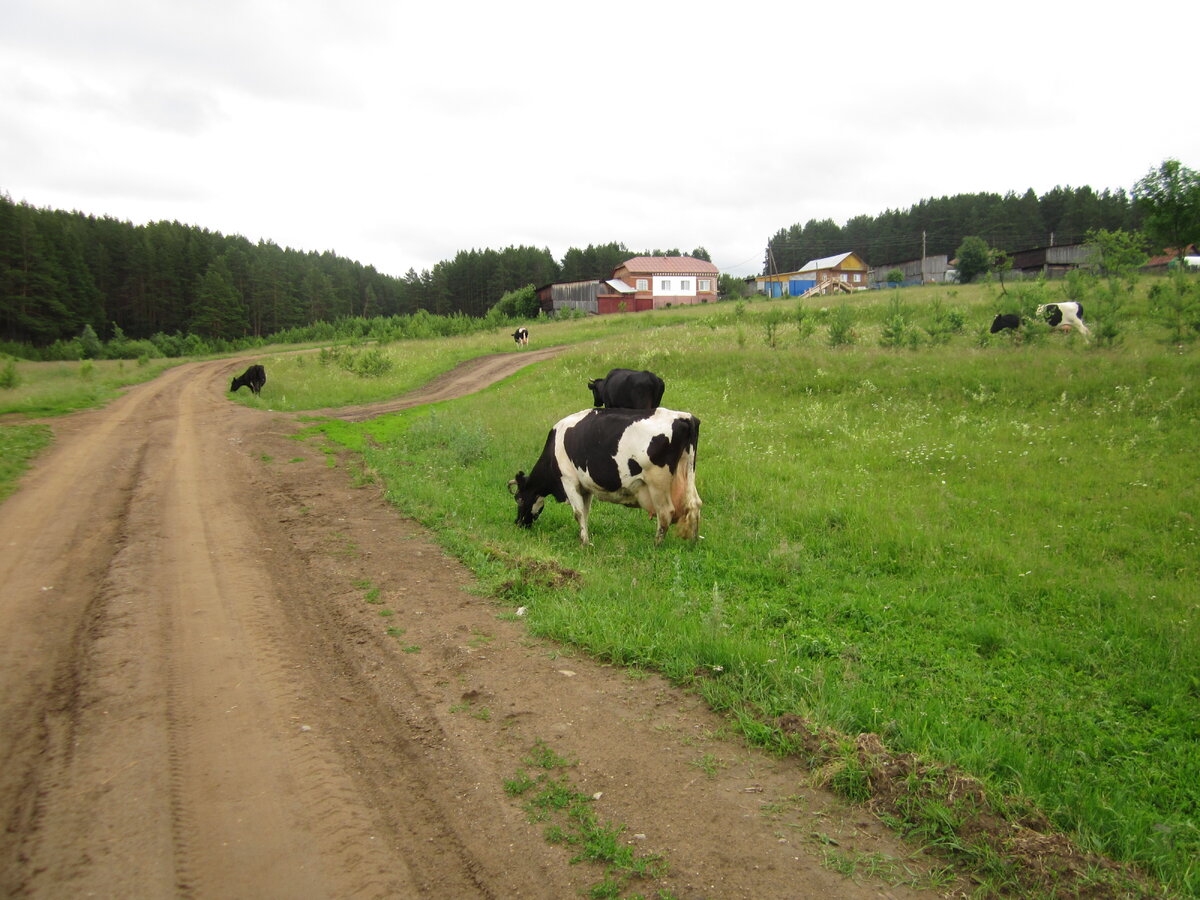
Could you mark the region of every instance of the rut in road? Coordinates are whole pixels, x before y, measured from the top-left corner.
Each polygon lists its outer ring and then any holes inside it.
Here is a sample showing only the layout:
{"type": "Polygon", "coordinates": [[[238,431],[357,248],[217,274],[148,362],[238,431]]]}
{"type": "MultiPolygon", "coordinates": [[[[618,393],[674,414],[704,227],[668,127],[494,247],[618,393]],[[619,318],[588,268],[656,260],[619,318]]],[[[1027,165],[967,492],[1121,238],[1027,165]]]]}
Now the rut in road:
{"type": "MultiPolygon", "coordinates": [[[[6,552],[4,613],[22,627],[6,631],[6,685],[24,677],[28,689],[5,693],[5,733],[24,735],[5,755],[5,800],[11,799],[3,893],[219,896],[232,884],[247,896],[403,896],[435,887],[448,896],[494,896],[455,825],[438,812],[455,804],[438,795],[439,775],[410,745],[409,727],[381,703],[371,709],[372,730],[385,733],[397,764],[387,770],[348,776],[344,749],[299,724],[296,674],[309,664],[295,653],[294,633],[285,628],[278,586],[264,564],[264,540],[274,536],[250,518],[229,485],[239,483],[247,460],[227,431],[211,428],[210,415],[227,402],[212,386],[211,366],[176,370],[119,400],[110,410],[83,416],[44,467],[60,477],[33,478],[2,517],[6,552]],[[41,536],[27,549],[17,537],[18,530],[41,536]],[[83,569],[74,569],[80,546],[87,547],[83,569]],[[419,817],[391,812],[425,806],[419,817]]],[[[338,694],[359,698],[371,696],[347,668],[338,694]]]]}

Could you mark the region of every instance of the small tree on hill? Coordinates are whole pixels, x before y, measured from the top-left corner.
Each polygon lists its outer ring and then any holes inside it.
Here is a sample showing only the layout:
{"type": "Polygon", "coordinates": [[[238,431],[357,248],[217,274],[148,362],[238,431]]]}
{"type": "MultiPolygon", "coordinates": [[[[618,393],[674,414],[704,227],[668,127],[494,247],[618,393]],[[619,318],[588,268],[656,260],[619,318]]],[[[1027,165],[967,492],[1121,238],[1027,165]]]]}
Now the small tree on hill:
{"type": "Polygon", "coordinates": [[[1168,159],[1157,169],[1152,170],[1135,185],[1133,193],[1136,203],[1144,212],[1143,229],[1154,245],[1177,250],[1181,257],[1189,245],[1200,241],[1200,174],[1182,165],[1178,160],[1168,159]]]}
{"type": "Polygon", "coordinates": [[[974,236],[964,237],[956,252],[957,264],[959,279],[962,283],[968,283],[974,280],[977,276],[985,274],[991,270],[993,259],[992,250],[982,238],[974,236]]]}
{"type": "Polygon", "coordinates": [[[1094,229],[1087,232],[1085,240],[1093,249],[1093,259],[1100,269],[1102,274],[1112,276],[1122,276],[1134,271],[1147,262],[1146,240],[1143,235],[1122,230],[1109,231],[1105,229],[1094,229]]]}

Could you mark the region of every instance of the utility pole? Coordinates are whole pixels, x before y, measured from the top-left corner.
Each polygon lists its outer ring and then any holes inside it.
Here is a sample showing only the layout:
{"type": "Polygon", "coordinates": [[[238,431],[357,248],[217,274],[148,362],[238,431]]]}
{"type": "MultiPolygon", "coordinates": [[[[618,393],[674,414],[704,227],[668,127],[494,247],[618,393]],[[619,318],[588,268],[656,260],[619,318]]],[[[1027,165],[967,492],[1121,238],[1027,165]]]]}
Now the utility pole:
{"type": "Polygon", "coordinates": [[[926,275],[926,231],[923,229],[922,234],[921,269],[921,283],[925,284],[927,280],[926,275]]]}

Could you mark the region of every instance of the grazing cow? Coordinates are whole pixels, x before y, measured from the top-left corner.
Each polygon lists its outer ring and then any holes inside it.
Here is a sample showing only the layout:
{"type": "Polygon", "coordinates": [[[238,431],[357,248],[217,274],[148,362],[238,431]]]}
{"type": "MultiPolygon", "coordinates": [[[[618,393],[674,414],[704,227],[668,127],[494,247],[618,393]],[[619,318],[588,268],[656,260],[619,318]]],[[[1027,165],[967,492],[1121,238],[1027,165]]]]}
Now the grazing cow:
{"type": "Polygon", "coordinates": [[[1059,328],[1065,332],[1073,328],[1080,332],[1086,338],[1090,338],[1090,331],[1084,323],[1082,305],[1073,301],[1038,305],[1037,314],[1044,317],[1047,324],[1054,328],[1059,328]]]}
{"type": "Polygon", "coordinates": [[[1016,314],[998,314],[994,319],[990,329],[990,333],[995,334],[1003,330],[1015,330],[1019,329],[1021,323],[1020,316],[1016,314]]]}
{"type": "Polygon", "coordinates": [[[516,525],[529,528],[540,515],[547,497],[570,503],[580,530],[580,544],[589,545],[588,518],[592,498],[643,509],[657,520],[655,543],[660,544],[671,524],[678,523],[677,533],[683,538],[696,539],[699,531],[701,502],[695,486],[695,465],[700,421],[691,413],[670,410],[590,409],[574,413],[555,424],[548,434],[542,453],[527,477],[522,470],[508,485],[517,503],[516,525]]]}
{"type": "Polygon", "coordinates": [[[637,409],[654,409],[660,406],[665,387],[663,380],[652,372],[617,368],[611,370],[605,378],[592,380],[587,383],[594,396],[594,406],[599,407],[637,409]]]}
{"type": "Polygon", "coordinates": [[[249,366],[243,374],[233,379],[230,391],[235,392],[243,386],[248,386],[255,395],[259,394],[267,379],[264,367],[259,364],[249,366]]]}
{"type": "Polygon", "coordinates": [[[529,335],[528,328],[521,326],[511,335],[518,346],[523,347],[528,344],[529,335]]]}

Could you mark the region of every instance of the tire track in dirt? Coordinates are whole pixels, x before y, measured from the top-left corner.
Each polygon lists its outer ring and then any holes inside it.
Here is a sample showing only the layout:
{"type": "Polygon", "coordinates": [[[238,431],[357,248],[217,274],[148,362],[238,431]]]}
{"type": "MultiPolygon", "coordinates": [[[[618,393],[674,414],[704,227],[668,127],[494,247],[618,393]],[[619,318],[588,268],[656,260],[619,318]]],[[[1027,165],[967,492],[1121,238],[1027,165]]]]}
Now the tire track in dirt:
{"type": "Polygon", "coordinates": [[[320,410],[316,414],[351,422],[360,422],[376,416],[458,397],[477,391],[532,364],[553,358],[564,350],[565,346],[553,346],[535,350],[510,353],[492,354],[463,362],[419,389],[392,400],[320,410]]]}

